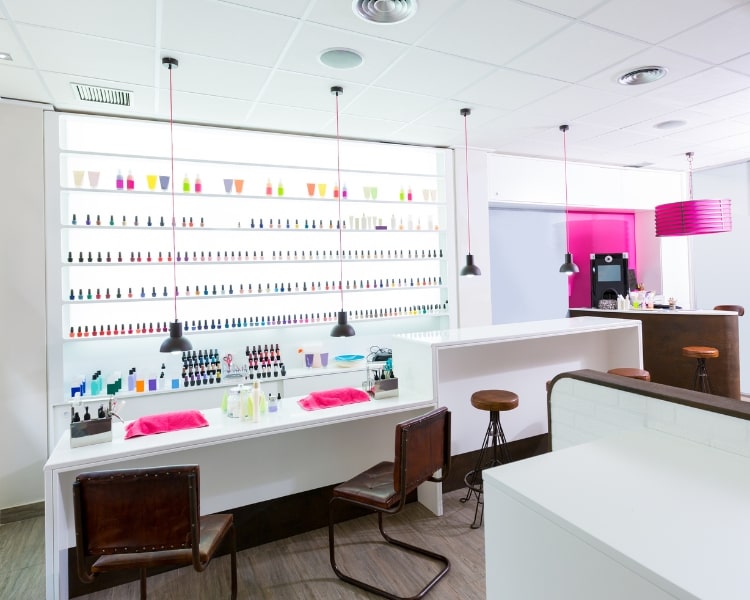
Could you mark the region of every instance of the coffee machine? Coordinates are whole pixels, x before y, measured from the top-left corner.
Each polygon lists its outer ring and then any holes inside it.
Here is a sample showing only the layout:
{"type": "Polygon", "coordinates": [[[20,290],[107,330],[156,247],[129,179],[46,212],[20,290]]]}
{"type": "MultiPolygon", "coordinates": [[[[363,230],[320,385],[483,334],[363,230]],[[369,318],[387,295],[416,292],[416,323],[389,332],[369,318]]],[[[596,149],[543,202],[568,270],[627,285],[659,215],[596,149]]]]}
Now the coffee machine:
{"type": "Polygon", "coordinates": [[[628,293],[628,253],[609,253],[607,254],[590,254],[591,290],[591,302],[592,308],[599,308],[601,300],[614,300],[616,305],[617,295],[625,297],[628,293]]]}

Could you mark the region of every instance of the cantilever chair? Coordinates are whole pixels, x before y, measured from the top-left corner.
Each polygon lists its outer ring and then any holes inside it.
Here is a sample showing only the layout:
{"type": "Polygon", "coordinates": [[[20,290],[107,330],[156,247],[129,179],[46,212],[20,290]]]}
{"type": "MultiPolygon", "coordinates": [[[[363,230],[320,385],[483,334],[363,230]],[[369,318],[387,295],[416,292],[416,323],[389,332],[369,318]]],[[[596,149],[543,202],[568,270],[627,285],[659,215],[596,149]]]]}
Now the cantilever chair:
{"type": "Polygon", "coordinates": [[[398,513],[406,503],[407,496],[425,481],[442,482],[446,476],[450,467],[451,413],[443,407],[426,414],[397,424],[395,434],[395,458],[393,462],[382,462],[335,488],[329,506],[329,549],[331,566],[338,577],[347,582],[377,595],[394,600],[415,600],[424,596],[450,569],[450,561],[444,556],[393,538],[383,530],[383,515],[398,513]],[[340,502],[346,502],[378,512],[378,526],[381,534],[388,543],[431,558],[442,564],[442,569],[417,594],[406,599],[355,578],[342,572],[336,563],[334,534],[335,522],[335,505],[340,502]],[[440,478],[433,476],[439,469],[441,473],[440,478]]]}
{"type": "Polygon", "coordinates": [[[85,583],[91,583],[99,573],[129,569],[140,569],[140,598],[146,599],[147,568],[153,567],[192,565],[197,572],[205,569],[225,538],[229,539],[231,555],[231,599],[237,598],[236,559],[236,539],[232,514],[219,514],[199,517],[199,466],[186,465],[80,473],[73,485],[78,577],[85,583]]]}

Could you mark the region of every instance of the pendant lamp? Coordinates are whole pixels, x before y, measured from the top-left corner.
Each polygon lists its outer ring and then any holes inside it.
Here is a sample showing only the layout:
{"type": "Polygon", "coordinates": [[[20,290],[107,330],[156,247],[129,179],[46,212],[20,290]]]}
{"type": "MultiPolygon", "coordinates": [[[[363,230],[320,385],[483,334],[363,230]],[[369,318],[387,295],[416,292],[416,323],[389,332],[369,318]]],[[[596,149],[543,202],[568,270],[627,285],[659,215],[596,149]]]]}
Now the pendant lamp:
{"type": "Polygon", "coordinates": [[[192,345],[188,339],[183,336],[183,327],[177,316],[177,304],[176,247],[175,191],[174,154],[173,119],[173,93],[172,70],[178,67],[178,59],[170,57],[162,57],[162,65],[169,70],[169,80],[170,136],[171,182],[172,228],[172,256],[174,295],[174,320],[169,323],[169,338],[163,341],[160,348],[161,353],[177,353],[192,350],[192,345]]]}
{"type": "Polygon", "coordinates": [[[566,250],[564,262],[558,271],[569,276],[579,272],[579,268],[573,261],[573,256],[570,251],[569,240],[570,235],[569,230],[568,199],[567,157],[567,152],[566,135],[569,128],[568,124],[559,125],[559,129],[563,134],[563,153],[564,175],[565,199],[565,215],[566,237],[566,250]]]}
{"type": "Polygon", "coordinates": [[[731,199],[693,199],[693,152],[686,153],[689,169],[689,200],[684,202],[677,202],[655,206],[655,225],[657,237],[681,236],[727,232],[732,230],[731,199]]]}
{"type": "Polygon", "coordinates": [[[471,113],[471,108],[461,108],[460,113],[464,118],[465,150],[465,169],[466,191],[467,221],[467,236],[468,252],[466,256],[466,263],[460,272],[460,276],[481,276],[481,271],[474,263],[474,258],[471,252],[470,208],[469,185],[469,174],[468,143],[467,118],[471,113]]]}
{"type": "MultiPolygon", "coordinates": [[[[343,248],[342,237],[343,223],[341,215],[341,194],[337,199],[338,205],[338,222],[339,244],[339,258],[340,274],[339,285],[341,305],[341,310],[337,313],[338,321],[329,334],[333,337],[351,337],[355,335],[355,330],[347,321],[347,313],[344,309],[342,280],[343,282],[343,248]]],[[[335,95],[336,117],[337,170],[337,189],[341,191],[340,162],[340,144],[339,121],[339,104],[338,99],[339,95],[343,94],[343,88],[339,86],[332,86],[330,92],[335,95]]]]}

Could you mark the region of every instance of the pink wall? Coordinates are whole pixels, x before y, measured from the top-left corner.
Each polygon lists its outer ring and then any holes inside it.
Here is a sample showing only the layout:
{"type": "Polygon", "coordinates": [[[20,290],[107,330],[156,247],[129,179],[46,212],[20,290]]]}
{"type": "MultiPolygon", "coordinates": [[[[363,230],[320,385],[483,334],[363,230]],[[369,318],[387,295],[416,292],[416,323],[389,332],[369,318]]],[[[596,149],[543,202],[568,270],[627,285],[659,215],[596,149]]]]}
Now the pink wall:
{"type": "Polygon", "coordinates": [[[569,213],[569,248],[580,271],[571,277],[569,303],[569,307],[591,307],[591,290],[590,253],[628,253],[628,269],[636,269],[635,224],[634,213],[610,213],[577,211],[569,213]]]}

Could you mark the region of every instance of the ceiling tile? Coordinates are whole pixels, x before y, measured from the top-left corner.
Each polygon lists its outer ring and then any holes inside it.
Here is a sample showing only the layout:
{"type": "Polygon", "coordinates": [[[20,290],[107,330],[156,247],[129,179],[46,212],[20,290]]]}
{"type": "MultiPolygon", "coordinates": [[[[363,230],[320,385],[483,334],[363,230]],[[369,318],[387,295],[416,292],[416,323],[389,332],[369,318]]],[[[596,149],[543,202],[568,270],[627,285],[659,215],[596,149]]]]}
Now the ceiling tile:
{"type": "MultiPolygon", "coordinates": [[[[460,112],[462,108],[466,108],[465,104],[457,101],[446,101],[440,103],[415,121],[413,125],[421,127],[434,127],[443,129],[460,131],[463,136],[464,119],[460,112]]],[[[471,106],[471,113],[468,118],[468,126],[472,128],[480,127],[506,114],[508,112],[484,106],[471,106]]]]}
{"type": "Polygon", "coordinates": [[[342,111],[347,114],[365,117],[373,117],[385,120],[393,120],[408,123],[435,107],[439,100],[433,97],[371,87],[365,90],[359,95],[342,111]]]}
{"type": "Polygon", "coordinates": [[[220,3],[241,6],[293,17],[300,18],[304,15],[311,0],[285,0],[281,1],[277,0],[216,0],[220,3]]]}
{"type": "MultiPolygon", "coordinates": [[[[9,64],[18,67],[34,67],[23,45],[19,41],[7,20],[0,20],[0,51],[10,53],[13,59],[9,64]]],[[[8,64],[5,60],[2,64],[8,64]]]]}
{"type": "Polygon", "coordinates": [[[491,72],[496,68],[490,65],[420,48],[413,48],[408,51],[386,72],[375,82],[378,86],[421,94],[451,97],[491,72]]]}
{"type": "Polygon", "coordinates": [[[296,107],[282,106],[263,103],[258,103],[254,107],[246,121],[247,126],[274,131],[318,133],[326,133],[325,129],[333,114],[331,111],[312,110],[296,107]]]}
{"type": "MultiPolygon", "coordinates": [[[[193,55],[187,55],[173,52],[168,49],[163,53],[178,57],[179,63],[179,68],[173,72],[173,84],[175,90],[193,92],[202,94],[250,100],[255,100],[271,72],[268,68],[193,55]]],[[[169,70],[164,68],[159,70],[161,88],[169,88],[169,70]]]]}
{"type": "MultiPolygon", "coordinates": [[[[713,142],[724,138],[746,133],[750,131],[750,127],[741,123],[736,121],[725,120],[723,121],[715,122],[697,127],[681,130],[666,136],[667,138],[696,146],[709,142],[713,142]]],[[[686,151],[691,150],[688,147],[686,151]]]]}
{"type": "Polygon", "coordinates": [[[602,3],[602,0],[525,0],[525,3],[537,6],[555,12],[572,17],[580,17],[602,3]]]}
{"type": "Polygon", "coordinates": [[[53,99],[50,94],[42,83],[39,74],[34,70],[11,65],[0,64],[0,97],[11,99],[21,99],[35,102],[52,103],[53,99]]]}
{"type": "Polygon", "coordinates": [[[76,0],[73,7],[70,2],[61,2],[57,0],[3,0],[12,19],[17,23],[29,24],[135,43],[153,45],[155,37],[156,7],[156,0],[142,0],[128,3],[127,8],[118,0],[76,0]]]}
{"type": "Polygon", "coordinates": [[[693,28],[662,43],[665,47],[718,64],[744,55],[750,52],[750,37],[746,34],[750,28],[750,11],[747,6],[742,6],[719,16],[693,28]]]}
{"type": "Polygon", "coordinates": [[[466,3],[461,3],[448,13],[418,42],[418,46],[498,65],[502,65],[523,51],[533,46],[570,23],[570,19],[508,0],[471,0],[471,10],[467,10],[466,3]]]}
{"type": "Polygon", "coordinates": [[[615,93],[574,85],[569,85],[543,98],[526,106],[527,110],[541,115],[554,116],[561,121],[569,121],[598,110],[616,104],[625,100],[624,96],[615,93]]]}
{"type": "Polygon", "coordinates": [[[498,69],[494,73],[456,94],[456,99],[470,103],[474,103],[501,109],[512,110],[540,99],[564,87],[565,83],[561,81],[507,69],[498,69]]]}
{"type": "Polygon", "coordinates": [[[568,28],[547,40],[510,62],[507,66],[524,71],[571,82],[580,81],[613,64],[617,63],[646,48],[645,44],[580,23],[568,28]]]}
{"type": "MultiPolygon", "coordinates": [[[[237,126],[244,125],[250,105],[247,101],[221,97],[175,91],[173,95],[173,109],[175,121],[191,123],[206,123],[214,125],[237,126]]],[[[169,115],[169,94],[161,94],[159,102],[159,112],[165,116],[169,115]]]]}
{"type": "Polygon", "coordinates": [[[651,98],[663,100],[681,104],[683,106],[688,107],[739,91],[750,88],[750,76],[739,74],[719,67],[715,67],[708,70],[654,90],[647,95],[651,98]]]}
{"type": "Polygon", "coordinates": [[[709,1],[661,0],[657,2],[651,0],[611,0],[588,14],[583,18],[586,22],[651,43],[658,43],[700,23],[705,20],[731,8],[745,0],[713,0],[709,1]]]}
{"type": "Polygon", "coordinates": [[[443,128],[414,123],[406,126],[390,135],[393,141],[414,144],[420,144],[432,146],[453,146],[463,144],[463,134],[453,130],[447,130],[443,128]]]}
{"type": "MultiPolygon", "coordinates": [[[[393,133],[403,127],[403,122],[385,119],[376,119],[344,113],[340,115],[340,132],[347,137],[361,139],[379,139],[390,140],[393,133]]],[[[335,134],[335,126],[331,128],[335,134]]]]}
{"type": "Polygon", "coordinates": [[[144,46],[85,35],[25,25],[18,25],[19,30],[22,34],[36,66],[41,70],[65,73],[75,77],[86,76],[103,79],[112,82],[124,82],[148,85],[153,83],[153,74],[155,69],[153,49],[144,46]]]}
{"type": "Polygon", "coordinates": [[[721,118],[733,117],[740,115],[745,114],[750,106],[750,89],[746,89],[741,91],[729,94],[694,106],[694,110],[721,118]]]}
{"type": "Polygon", "coordinates": [[[164,0],[162,45],[183,52],[264,66],[274,66],[298,23],[295,19],[238,6],[201,0],[164,0]]]}
{"type": "Polygon", "coordinates": [[[669,113],[681,107],[674,103],[641,96],[622,103],[617,104],[595,112],[581,118],[580,122],[604,125],[613,128],[622,128],[647,121],[669,113]]]}
{"type": "Polygon", "coordinates": [[[462,4],[465,0],[434,0],[419,2],[417,13],[410,19],[397,25],[378,24],[366,21],[356,16],[351,8],[352,3],[348,0],[318,0],[313,3],[312,9],[307,18],[309,21],[332,26],[346,31],[350,31],[390,40],[412,44],[424,35],[451,7],[462,4]]]}
{"type": "Polygon", "coordinates": [[[637,96],[648,92],[710,68],[711,64],[659,47],[651,47],[608,67],[604,70],[580,82],[584,85],[610,91],[627,96],[637,96]],[[655,82],[645,85],[635,85],[631,86],[619,84],[617,80],[620,76],[633,70],[647,66],[661,66],[668,69],[667,76],[655,82]]]}
{"type": "Polygon", "coordinates": [[[290,71],[337,78],[368,84],[375,79],[398,58],[405,48],[399,43],[349,32],[321,25],[306,23],[300,29],[279,64],[279,68],[290,71]],[[353,49],[363,56],[363,64],[353,69],[335,69],[322,64],[319,59],[321,52],[332,48],[342,48],[353,49]]]}
{"type": "MultiPolygon", "coordinates": [[[[327,110],[333,114],[335,102],[330,90],[333,85],[340,85],[342,81],[328,78],[306,75],[284,71],[275,71],[270,78],[267,86],[260,97],[260,101],[271,104],[326,111],[327,110]]],[[[339,98],[340,110],[346,108],[365,87],[355,83],[348,83],[342,86],[345,92],[339,98]]]]}
{"type": "Polygon", "coordinates": [[[716,121],[716,117],[698,110],[686,109],[681,109],[661,114],[657,117],[632,125],[628,129],[638,132],[644,133],[660,137],[708,123],[716,121]],[[673,128],[662,129],[656,128],[656,125],[666,121],[682,121],[685,123],[673,128]]]}
{"type": "Polygon", "coordinates": [[[642,143],[651,139],[649,136],[626,129],[614,130],[596,137],[586,140],[586,145],[607,149],[627,148],[636,144],[642,143]]]}
{"type": "Polygon", "coordinates": [[[727,69],[732,70],[748,75],[750,75],[750,53],[730,61],[724,62],[721,66],[727,69]]]}

